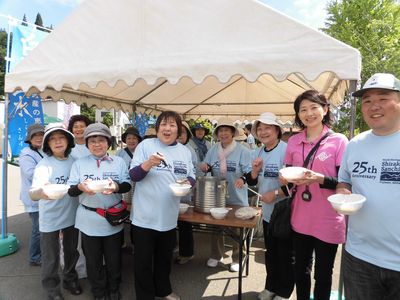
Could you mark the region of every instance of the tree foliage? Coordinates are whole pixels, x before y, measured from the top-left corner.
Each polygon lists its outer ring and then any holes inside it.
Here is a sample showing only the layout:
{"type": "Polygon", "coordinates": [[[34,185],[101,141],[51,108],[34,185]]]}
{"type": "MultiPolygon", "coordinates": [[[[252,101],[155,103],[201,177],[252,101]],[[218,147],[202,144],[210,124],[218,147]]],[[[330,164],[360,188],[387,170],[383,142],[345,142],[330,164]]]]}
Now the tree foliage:
{"type": "Polygon", "coordinates": [[[6,64],[5,59],[6,55],[7,39],[7,32],[3,30],[0,30],[0,97],[1,99],[3,95],[4,97],[4,89],[5,71],[6,64]]]}
{"type": "Polygon", "coordinates": [[[88,107],[86,103],[82,103],[82,105],[80,107],[81,115],[83,115],[87,117],[93,122],[95,122],[95,106],[88,107]]]}
{"type": "MultiPolygon", "coordinates": [[[[326,27],[323,31],[333,37],[359,50],[362,57],[362,70],[361,77],[363,84],[373,73],[391,73],[396,75],[400,75],[400,5],[394,0],[333,0],[328,3],[327,7],[328,17],[325,23],[326,27]]],[[[338,122],[335,129],[342,132],[347,128],[346,123],[349,124],[349,103],[350,99],[345,99],[345,102],[341,108],[342,116],[341,121],[338,122]]],[[[363,131],[367,129],[367,125],[363,122],[358,104],[356,123],[356,130],[363,131]]]]}
{"type": "Polygon", "coordinates": [[[40,13],[37,13],[36,19],[34,24],[39,26],[43,27],[43,21],[40,13]]]}

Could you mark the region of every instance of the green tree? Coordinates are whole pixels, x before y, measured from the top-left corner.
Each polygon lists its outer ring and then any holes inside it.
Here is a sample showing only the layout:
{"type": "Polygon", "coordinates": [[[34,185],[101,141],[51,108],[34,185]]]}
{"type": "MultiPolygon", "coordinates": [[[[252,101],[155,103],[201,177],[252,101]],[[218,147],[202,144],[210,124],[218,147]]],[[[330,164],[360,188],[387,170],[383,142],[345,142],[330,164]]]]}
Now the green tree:
{"type": "Polygon", "coordinates": [[[81,114],[87,117],[93,122],[95,121],[95,106],[93,105],[90,107],[88,107],[86,103],[82,103],[81,107],[80,105],[81,110],[81,114]]]}
{"type": "Polygon", "coordinates": [[[111,113],[107,112],[108,113],[104,114],[103,118],[102,123],[108,126],[109,128],[112,124],[113,126],[113,117],[111,113]]]}
{"type": "MultiPolygon", "coordinates": [[[[328,3],[327,7],[328,17],[326,21],[326,27],[323,31],[333,37],[359,50],[362,56],[362,70],[361,77],[363,84],[373,73],[384,72],[392,73],[398,76],[400,73],[400,5],[394,0],[333,0],[328,3]]],[[[349,117],[349,113],[350,107],[349,103],[350,99],[346,98],[343,105],[340,107],[341,115],[341,120],[335,124],[335,130],[343,132],[348,131],[349,117]]],[[[367,126],[362,119],[358,102],[357,107],[356,130],[360,132],[366,130],[367,126]]]]}
{"type": "Polygon", "coordinates": [[[28,26],[27,22],[27,18],[25,13],[23,16],[22,22],[23,21],[21,24],[23,26],[28,26]]]}
{"type": "Polygon", "coordinates": [[[43,21],[40,13],[37,13],[36,19],[34,24],[39,26],[43,27],[43,21]]]}
{"type": "Polygon", "coordinates": [[[6,57],[7,39],[7,32],[3,30],[0,30],[0,98],[2,99],[4,95],[4,87],[5,71],[6,63],[4,58],[6,57]]]}

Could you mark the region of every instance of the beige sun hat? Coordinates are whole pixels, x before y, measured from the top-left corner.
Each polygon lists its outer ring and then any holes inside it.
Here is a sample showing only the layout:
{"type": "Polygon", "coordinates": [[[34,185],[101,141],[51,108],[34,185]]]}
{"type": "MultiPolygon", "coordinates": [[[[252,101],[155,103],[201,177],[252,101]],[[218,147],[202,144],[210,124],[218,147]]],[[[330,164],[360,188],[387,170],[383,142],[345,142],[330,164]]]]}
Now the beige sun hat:
{"type": "Polygon", "coordinates": [[[233,123],[229,118],[225,117],[221,117],[218,121],[217,125],[214,130],[213,133],[214,140],[215,139],[217,139],[217,133],[219,128],[224,126],[226,127],[230,127],[234,129],[235,131],[234,137],[235,137],[239,136],[239,132],[237,128],[233,125],[233,123]]]}
{"type": "Polygon", "coordinates": [[[258,139],[257,133],[256,133],[259,123],[263,123],[269,125],[274,125],[279,127],[282,134],[283,132],[282,122],[277,118],[277,116],[273,113],[269,112],[265,112],[260,115],[258,119],[256,119],[252,127],[251,132],[254,137],[258,139]]]}
{"type": "Polygon", "coordinates": [[[237,141],[246,141],[247,137],[243,129],[242,128],[238,128],[239,134],[239,135],[234,138],[237,141]]]}
{"type": "Polygon", "coordinates": [[[182,121],[182,125],[187,129],[188,134],[188,138],[194,137],[193,136],[192,132],[190,128],[190,127],[186,121],[182,121]]]}

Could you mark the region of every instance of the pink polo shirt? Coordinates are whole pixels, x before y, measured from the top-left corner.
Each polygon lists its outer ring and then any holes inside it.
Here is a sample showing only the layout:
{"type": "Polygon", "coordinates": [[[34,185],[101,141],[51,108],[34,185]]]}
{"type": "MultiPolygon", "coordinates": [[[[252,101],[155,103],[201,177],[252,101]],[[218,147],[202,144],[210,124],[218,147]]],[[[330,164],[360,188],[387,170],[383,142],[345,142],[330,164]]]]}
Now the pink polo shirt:
{"type": "MultiPolygon", "coordinates": [[[[294,231],[303,234],[313,236],[325,242],[337,244],[345,242],[345,221],[343,215],[337,213],[326,198],[335,193],[335,190],[326,189],[320,188],[319,183],[314,183],[308,186],[313,198],[308,202],[302,200],[302,194],[305,189],[305,185],[297,186],[297,191],[292,206],[292,212],[291,223],[294,231]]],[[[337,167],[340,165],[343,153],[348,142],[347,138],[343,134],[334,133],[327,137],[320,145],[312,160],[311,158],[308,168],[318,173],[337,178],[337,167]]],[[[285,156],[285,164],[293,166],[303,166],[303,162],[314,145],[306,140],[306,129],[289,139],[285,156]]],[[[325,125],[320,138],[330,129],[325,125]]]]}

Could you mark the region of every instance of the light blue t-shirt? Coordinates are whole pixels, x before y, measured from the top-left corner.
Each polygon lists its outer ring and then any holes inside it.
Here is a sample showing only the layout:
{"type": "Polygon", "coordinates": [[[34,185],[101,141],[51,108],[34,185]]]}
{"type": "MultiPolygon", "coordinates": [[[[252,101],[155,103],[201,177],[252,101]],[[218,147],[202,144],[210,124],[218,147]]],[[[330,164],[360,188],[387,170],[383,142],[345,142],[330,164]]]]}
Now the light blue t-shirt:
{"type": "Polygon", "coordinates": [[[352,192],[364,195],[367,199],[363,206],[360,210],[349,216],[346,250],[352,255],[360,259],[380,267],[400,272],[400,224],[399,220],[400,204],[400,132],[385,136],[376,136],[371,130],[360,134],[350,141],[344,153],[339,173],[339,182],[344,182],[352,185],[352,192]]]}
{"type": "Polygon", "coordinates": [[[133,159],[131,164],[131,168],[141,165],[145,161],[153,154],[157,152],[162,153],[165,157],[166,166],[162,164],[156,167],[151,168],[145,177],[136,183],[133,199],[134,205],[131,214],[132,225],[164,232],[172,229],[176,227],[178,218],[180,197],[175,196],[169,186],[172,183],[176,182],[176,179],[190,177],[195,178],[194,170],[191,153],[187,147],[179,143],[169,146],[160,142],[158,138],[151,138],[143,140],[136,148],[133,159]]]}
{"type": "MultiPolygon", "coordinates": [[[[194,168],[194,172],[196,175],[197,176],[196,172],[197,166],[197,155],[194,149],[188,143],[185,145],[184,146],[188,148],[191,154],[192,161],[194,168]]],[[[181,202],[191,202],[192,200],[192,195],[194,191],[194,189],[192,189],[190,193],[188,195],[181,197],[181,202]]]]}
{"type": "MultiPolygon", "coordinates": [[[[78,159],[72,166],[70,177],[68,181],[68,185],[75,185],[88,179],[97,180],[102,180],[110,178],[117,183],[130,182],[127,168],[125,162],[119,157],[110,155],[108,160],[103,160],[98,163],[98,158],[91,154],[91,155],[78,159]]],[[[123,229],[123,225],[114,226],[110,225],[106,219],[93,211],[85,209],[82,205],[79,205],[76,217],[75,227],[87,235],[92,236],[107,236],[115,234],[123,229]]],[[[97,193],[93,196],[83,192],[79,197],[79,202],[84,205],[89,207],[106,209],[112,207],[121,201],[122,195],[118,193],[113,193],[109,195],[105,195],[101,193],[97,193]]]]}
{"type": "MultiPolygon", "coordinates": [[[[58,200],[51,200],[39,199],[39,230],[42,232],[53,232],[74,225],[76,212],[78,205],[78,197],[70,197],[67,193],[64,197],[58,200]]],[[[74,159],[70,156],[65,160],[58,159],[53,156],[42,158],[35,170],[32,185],[33,188],[42,187],[45,183],[58,184],[66,184],[68,180],[70,172],[74,159]]]]}
{"type": "Polygon", "coordinates": [[[47,156],[42,150],[34,151],[30,147],[26,147],[22,149],[19,157],[20,173],[21,179],[20,198],[23,202],[25,211],[29,213],[34,212],[38,212],[39,208],[38,201],[32,201],[29,195],[29,191],[31,187],[35,168],[39,162],[42,158],[47,156]]]}
{"type": "MultiPolygon", "coordinates": [[[[283,167],[284,163],[285,153],[287,145],[284,141],[280,141],[276,147],[268,152],[264,150],[266,147],[257,148],[253,153],[253,160],[258,157],[261,157],[263,160],[263,166],[258,177],[259,194],[263,194],[280,188],[279,177],[279,170],[283,167]]],[[[263,214],[263,220],[269,222],[275,203],[266,203],[262,202],[263,214]]]]}
{"type": "Polygon", "coordinates": [[[78,160],[80,158],[87,156],[91,154],[89,150],[86,146],[85,144],[75,144],[75,146],[76,147],[72,148],[70,156],[74,158],[74,160],[78,160]]]}
{"type": "Polygon", "coordinates": [[[132,159],[123,147],[122,149],[120,149],[116,152],[116,156],[118,156],[122,158],[126,164],[128,169],[129,169],[131,162],[132,159]]]}
{"type": "MultiPolygon", "coordinates": [[[[235,187],[235,181],[243,175],[243,174],[251,171],[251,153],[249,149],[238,143],[234,142],[236,145],[235,149],[226,157],[227,171],[225,178],[227,180],[228,192],[226,203],[232,205],[248,206],[248,196],[247,185],[245,185],[240,189],[235,187]]],[[[219,142],[212,147],[207,153],[204,162],[211,166],[212,166],[213,176],[220,176],[220,166],[218,152],[218,148],[219,142]]]]}

